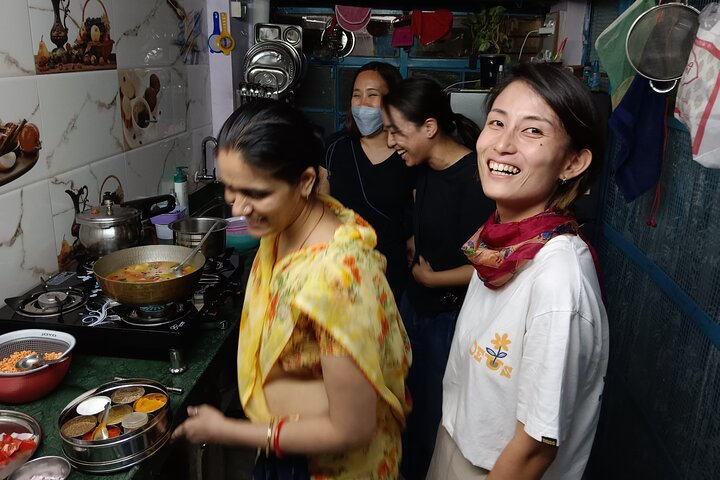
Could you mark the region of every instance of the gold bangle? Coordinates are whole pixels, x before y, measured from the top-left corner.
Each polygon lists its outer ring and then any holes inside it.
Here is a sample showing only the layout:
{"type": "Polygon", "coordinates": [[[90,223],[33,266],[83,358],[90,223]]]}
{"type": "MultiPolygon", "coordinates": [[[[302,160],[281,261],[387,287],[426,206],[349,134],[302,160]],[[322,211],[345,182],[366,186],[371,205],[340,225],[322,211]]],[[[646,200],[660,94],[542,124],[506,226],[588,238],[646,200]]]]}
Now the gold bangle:
{"type": "Polygon", "coordinates": [[[272,440],[273,434],[276,418],[273,415],[268,426],[266,443],[265,448],[265,454],[266,458],[269,458],[270,451],[272,444],[272,440]]]}

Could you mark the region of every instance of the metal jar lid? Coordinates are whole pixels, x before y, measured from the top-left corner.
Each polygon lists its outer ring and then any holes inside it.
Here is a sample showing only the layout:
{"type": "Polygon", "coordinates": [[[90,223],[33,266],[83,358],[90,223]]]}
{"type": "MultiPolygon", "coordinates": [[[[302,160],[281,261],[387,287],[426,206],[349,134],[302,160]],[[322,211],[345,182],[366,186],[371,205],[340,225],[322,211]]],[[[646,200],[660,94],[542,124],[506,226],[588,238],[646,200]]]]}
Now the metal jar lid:
{"type": "Polygon", "coordinates": [[[114,204],[111,200],[106,200],[102,206],[92,207],[81,213],[76,214],[76,221],[81,225],[86,225],[103,228],[125,223],[139,221],[141,212],[134,208],[114,204]]]}

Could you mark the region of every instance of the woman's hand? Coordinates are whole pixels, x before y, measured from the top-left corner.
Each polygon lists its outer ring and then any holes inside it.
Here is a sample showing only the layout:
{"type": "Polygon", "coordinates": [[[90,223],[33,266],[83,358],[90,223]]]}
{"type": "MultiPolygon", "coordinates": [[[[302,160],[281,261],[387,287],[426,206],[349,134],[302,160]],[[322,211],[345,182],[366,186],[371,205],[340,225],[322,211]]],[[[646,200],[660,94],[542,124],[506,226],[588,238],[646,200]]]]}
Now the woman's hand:
{"type": "Polygon", "coordinates": [[[174,441],[183,438],[192,443],[210,443],[217,440],[217,433],[220,429],[221,425],[227,418],[216,408],[206,404],[198,406],[187,406],[188,419],[179,426],[174,431],[171,438],[174,441]]]}
{"type": "Polygon", "coordinates": [[[432,283],[432,279],[435,272],[434,271],[431,266],[424,258],[425,257],[420,256],[418,262],[412,268],[412,273],[415,280],[420,284],[426,287],[430,288],[434,288],[434,284],[432,283]]]}

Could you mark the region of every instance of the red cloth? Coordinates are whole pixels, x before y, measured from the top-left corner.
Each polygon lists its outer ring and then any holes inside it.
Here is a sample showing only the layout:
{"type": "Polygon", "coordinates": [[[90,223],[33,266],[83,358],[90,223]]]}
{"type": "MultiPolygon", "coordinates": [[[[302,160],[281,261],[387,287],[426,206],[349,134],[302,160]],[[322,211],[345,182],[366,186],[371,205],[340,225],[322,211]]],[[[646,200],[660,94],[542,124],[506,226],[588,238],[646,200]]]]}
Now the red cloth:
{"type": "MultiPolygon", "coordinates": [[[[463,245],[462,249],[487,287],[491,289],[497,289],[511,280],[517,270],[528,261],[532,260],[539,250],[551,239],[558,235],[567,234],[579,234],[579,227],[574,216],[565,212],[548,210],[518,222],[496,223],[497,213],[493,213],[479,230],[463,245]]],[[[589,245],[598,273],[599,268],[594,250],[589,245]]]]}
{"type": "Polygon", "coordinates": [[[441,9],[434,12],[424,12],[420,10],[412,10],[412,26],[413,34],[419,37],[422,45],[427,45],[436,41],[448,39],[452,30],[453,20],[453,15],[451,11],[446,9],[441,9]]]}
{"type": "Polygon", "coordinates": [[[345,30],[350,32],[354,32],[366,27],[370,20],[371,16],[371,9],[362,7],[346,6],[336,5],[335,10],[338,24],[345,30]]]}

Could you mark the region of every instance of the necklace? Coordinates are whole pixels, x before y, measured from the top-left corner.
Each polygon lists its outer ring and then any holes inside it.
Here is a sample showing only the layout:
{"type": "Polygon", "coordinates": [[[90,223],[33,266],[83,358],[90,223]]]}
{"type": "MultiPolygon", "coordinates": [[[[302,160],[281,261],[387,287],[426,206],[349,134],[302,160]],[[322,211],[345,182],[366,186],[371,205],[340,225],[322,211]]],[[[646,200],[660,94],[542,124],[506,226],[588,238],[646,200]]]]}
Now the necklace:
{"type": "Polygon", "coordinates": [[[300,245],[297,249],[297,250],[301,250],[304,246],[310,236],[315,230],[324,216],[325,211],[325,207],[326,206],[322,205],[322,210],[321,214],[316,222],[313,227],[306,236],[300,245]]]}

